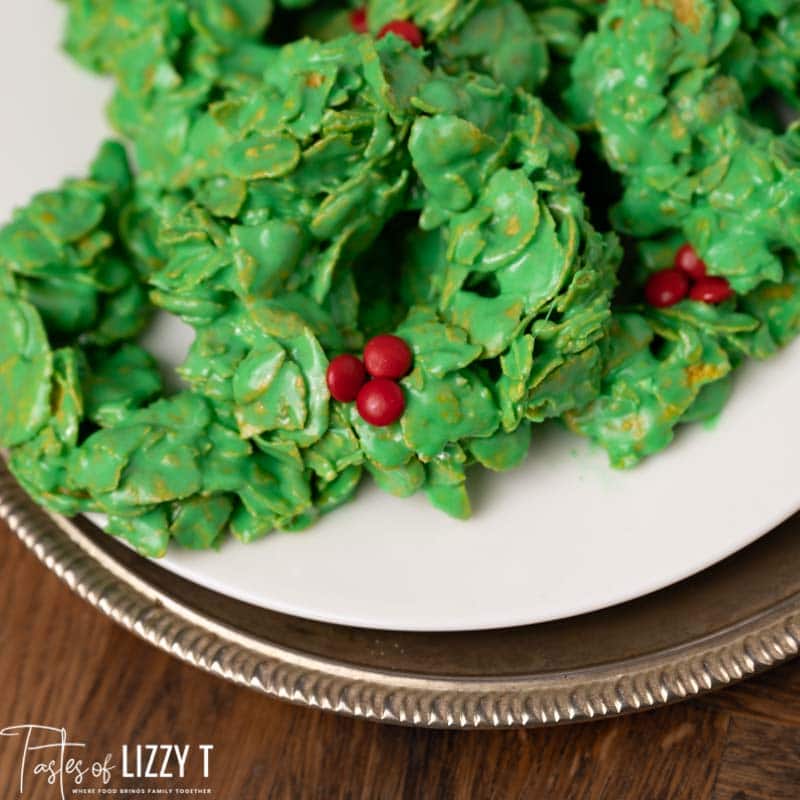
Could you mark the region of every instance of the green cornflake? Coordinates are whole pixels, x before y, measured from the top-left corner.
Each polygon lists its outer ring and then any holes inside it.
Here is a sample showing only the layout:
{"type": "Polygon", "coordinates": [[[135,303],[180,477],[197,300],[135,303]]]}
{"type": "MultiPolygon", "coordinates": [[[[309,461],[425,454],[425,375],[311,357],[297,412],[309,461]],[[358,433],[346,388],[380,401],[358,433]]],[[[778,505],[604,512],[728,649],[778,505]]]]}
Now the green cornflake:
{"type": "Polygon", "coordinates": [[[537,422],[550,418],[558,417],[573,408],[581,408],[596,397],[599,389],[603,359],[599,348],[593,345],[568,361],[554,364],[551,371],[529,391],[525,413],[528,419],[537,422]]]}
{"type": "Polygon", "coordinates": [[[78,241],[89,235],[100,223],[105,213],[104,204],[94,197],[88,187],[85,193],[78,186],[74,192],[50,192],[37,195],[32,201],[27,211],[27,216],[36,229],[57,246],[78,241]]]}
{"type": "Polygon", "coordinates": [[[426,478],[426,472],[424,464],[416,458],[413,458],[406,463],[395,467],[386,468],[368,461],[364,464],[367,470],[381,489],[398,497],[409,497],[425,486],[426,478]]]}
{"type": "Polygon", "coordinates": [[[390,469],[404,465],[413,457],[413,451],[404,439],[399,422],[385,427],[377,427],[370,425],[361,418],[353,404],[348,407],[351,425],[358,438],[362,449],[367,459],[375,465],[383,469],[390,469]]]}
{"type": "Polygon", "coordinates": [[[318,477],[327,482],[334,482],[338,475],[350,467],[359,465],[365,460],[359,441],[351,427],[344,412],[335,406],[328,429],[321,439],[303,451],[304,462],[318,477]]]}
{"type": "Polygon", "coordinates": [[[525,421],[515,430],[510,433],[501,430],[486,439],[472,439],[467,445],[470,454],[485,467],[496,472],[504,472],[520,465],[527,456],[531,441],[532,428],[529,422],[525,421]]]}
{"type": "Polygon", "coordinates": [[[780,347],[792,340],[800,331],[800,264],[793,258],[784,265],[784,281],[778,284],[772,283],[764,284],[741,300],[742,310],[760,322],[760,326],[749,334],[752,355],[762,358],[769,356],[780,347]]]}
{"type": "Polygon", "coordinates": [[[456,33],[442,40],[440,46],[445,58],[456,63],[446,65],[449,71],[464,70],[470,67],[487,72],[499,82],[512,87],[521,87],[529,91],[535,91],[546,77],[548,70],[548,51],[544,40],[539,33],[534,22],[519,3],[511,1],[483,4],[456,33]]]}
{"type": "Polygon", "coordinates": [[[486,468],[496,471],[506,471],[517,467],[527,456],[530,445],[532,433],[531,425],[527,422],[523,422],[516,430],[510,433],[499,431],[490,437],[481,439],[477,438],[469,441],[467,447],[472,456],[486,468]]]}
{"type": "Polygon", "coordinates": [[[278,343],[267,341],[265,349],[252,351],[239,365],[233,377],[233,389],[238,427],[243,437],[248,438],[266,431],[280,429],[292,431],[301,429],[305,424],[307,416],[306,385],[297,365],[291,362],[286,363],[286,352],[278,343]]]}
{"type": "Polygon", "coordinates": [[[466,456],[460,448],[451,448],[438,455],[426,468],[426,486],[425,491],[428,498],[433,505],[453,517],[459,519],[467,519],[471,514],[470,502],[465,485],[466,476],[465,471],[466,456]]]}
{"type": "Polygon", "coordinates": [[[230,530],[234,537],[245,544],[259,540],[275,530],[275,517],[261,513],[251,514],[245,506],[241,505],[234,512],[230,519],[230,530]]]}
{"type": "Polygon", "coordinates": [[[273,179],[282,177],[290,172],[298,165],[301,156],[298,144],[292,137],[285,135],[264,136],[257,133],[251,133],[242,141],[228,149],[223,164],[232,176],[236,178],[254,180],[266,178],[273,179]]]}
{"type": "Polygon", "coordinates": [[[345,468],[330,481],[317,481],[316,486],[317,495],[315,501],[315,509],[320,513],[328,513],[348,501],[354,496],[362,478],[362,467],[354,465],[345,468]]]}
{"type": "Polygon", "coordinates": [[[128,413],[155,399],[163,390],[162,379],[156,362],[146,351],[132,344],[125,344],[111,353],[104,352],[93,359],[93,364],[85,379],[84,388],[86,417],[102,427],[110,427],[124,421],[128,413]]]}
{"type": "Polygon", "coordinates": [[[242,502],[249,512],[256,516],[263,515],[275,518],[275,527],[288,529],[293,520],[309,511],[312,507],[312,497],[310,485],[304,470],[300,468],[293,468],[265,454],[256,454],[250,459],[251,463],[246,483],[239,491],[242,502]]]}
{"type": "Polygon", "coordinates": [[[416,364],[432,376],[439,377],[466,367],[477,359],[482,353],[480,346],[469,342],[466,332],[455,327],[441,322],[433,310],[419,307],[414,309],[398,328],[397,333],[411,348],[414,354],[416,364]]]}
{"type": "Polygon", "coordinates": [[[406,409],[399,423],[406,444],[423,459],[431,459],[444,450],[449,442],[467,438],[488,436],[494,433],[499,425],[499,416],[490,389],[477,375],[467,370],[440,378],[426,374],[419,368],[403,381],[407,402],[406,409]]]}
{"type": "Polygon", "coordinates": [[[191,549],[204,549],[219,546],[221,537],[232,511],[233,505],[232,500],[222,494],[217,496],[193,498],[180,505],[177,509],[168,532],[181,546],[191,549]]]}
{"type": "Polygon", "coordinates": [[[73,514],[88,508],[87,499],[84,493],[73,491],[66,485],[70,458],[78,441],[80,425],[84,410],[80,379],[80,358],[73,349],[61,349],[52,354],[53,372],[50,386],[49,421],[33,438],[12,448],[10,464],[25,489],[34,496],[42,498],[47,505],[60,513],[73,514]]]}
{"type": "Polygon", "coordinates": [[[34,307],[27,302],[4,295],[0,295],[0,390],[0,444],[7,446],[19,445],[32,438],[46,422],[50,414],[51,377],[53,373],[53,358],[42,323],[34,307]]]}
{"type": "Polygon", "coordinates": [[[703,386],[693,403],[684,414],[681,420],[682,424],[692,422],[712,422],[722,410],[730,396],[733,388],[732,375],[728,376],[703,386]]]}
{"type": "Polygon", "coordinates": [[[170,531],[167,511],[163,508],[159,508],[134,517],[121,517],[110,515],[106,527],[107,532],[128,541],[142,554],[152,558],[160,558],[167,554],[170,538],[170,531]]]}

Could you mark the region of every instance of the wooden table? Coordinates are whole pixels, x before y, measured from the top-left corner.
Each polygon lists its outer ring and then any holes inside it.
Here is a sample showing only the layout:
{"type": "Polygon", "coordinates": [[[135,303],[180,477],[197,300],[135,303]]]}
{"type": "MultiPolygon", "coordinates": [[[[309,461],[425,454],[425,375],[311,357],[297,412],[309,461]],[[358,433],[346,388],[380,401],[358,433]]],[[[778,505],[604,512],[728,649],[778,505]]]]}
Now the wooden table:
{"type": "MultiPolygon", "coordinates": [[[[616,720],[545,730],[497,732],[429,732],[376,725],[291,706],[232,685],[180,663],[124,631],[78,598],[0,525],[0,726],[40,724],[66,728],[72,741],[87,742],[86,753],[99,759],[109,751],[118,759],[122,744],[213,744],[209,780],[203,780],[199,760],[188,762],[186,786],[211,788],[210,797],[220,800],[256,800],[262,798],[501,798],[639,800],[686,798],[693,800],[798,800],[800,789],[800,662],[789,664],[729,690],[669,708],[616,720]]],[[[18,797],[20,738],[0,737],[0,798],[18,797]]],[[[58,790],[38,778],[28,780],[23,798],[58,798],[58,790]]],[[[176,782],[155,780],[131,785],[176,786],[176,782]]]]}

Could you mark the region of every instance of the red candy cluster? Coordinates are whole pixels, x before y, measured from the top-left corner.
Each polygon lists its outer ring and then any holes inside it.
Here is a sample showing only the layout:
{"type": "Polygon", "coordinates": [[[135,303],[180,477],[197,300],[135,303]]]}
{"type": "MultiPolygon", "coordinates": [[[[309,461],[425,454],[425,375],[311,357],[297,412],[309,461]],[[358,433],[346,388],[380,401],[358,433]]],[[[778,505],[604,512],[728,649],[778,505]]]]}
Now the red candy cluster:
{"type": "Polygon", "coordinates": [[[353,31],[360,34],[364,34],[368,33],[367,12],[365,6],[351,11],[349,18],[350,24],[353,31]]]}
{"type": "Polygon", "coordinates": [[[407,20],[395,20],[388,23],[381,28],[376,38],[380,39],[391,33],[393,33],[409,42],[415,48],[420,48],[423,44],[423,38],[422,33],[418,27],[412,22],[407,20]]]}
{"type": "Polygon", "coordinates": [[[399,419],[405,408],[405,400],[402,389],[397,381],[410,371],[413,358],[412,352],[404,340],[394,335],[384,334],[372,338],[365,347],[363,364],[356,356],[345,354],[336,357],[330,362],[327,372],[327,384],[332,397],[337,401],[347,403],[356,401],[359,414],[369,424],[380,427],[389,425],[399,419]]]}
{"type": "MultiPolygon", "coordinates": [[[[408,20],[393,20],[382,27],[376,36],[380,40],[390,33],[394,34],[404,39],[416,48],[422,47],[424,39],[421,30],[412,22],[408,20]]],[[[356,33],[363,34],[368,33],[368,24],[366,8],[362,7],[351,12],[349,17],[351,27],[356,33]]]]}
{"type": "Polygon", "coordinates": [[[687,297],[693,300],[713,304],[721,303],[732,296],[733,292],[727,280],[723,277],[711,276],[707,275],[707,266],[699,257],[691,245],[686,243],[676,253],[673,268],[659,270],[651,275],[645,287],[645,296],[649,304],[658,308],[670,307],[687,297]]]}

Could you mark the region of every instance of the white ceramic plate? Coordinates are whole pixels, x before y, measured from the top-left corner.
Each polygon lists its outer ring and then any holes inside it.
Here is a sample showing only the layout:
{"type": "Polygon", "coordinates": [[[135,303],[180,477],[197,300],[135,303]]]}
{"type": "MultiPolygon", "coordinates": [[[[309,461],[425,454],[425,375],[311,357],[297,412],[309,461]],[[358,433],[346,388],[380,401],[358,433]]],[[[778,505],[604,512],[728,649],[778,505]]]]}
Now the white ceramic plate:
{"type": "MultiPolygon", "coordinates": [[[[171,552],[163,565],[202,585],[261,606],[309,618],[361,626],[410,630],[456,630],[518,625],[569,616],[630,599],[686,577],[740,549],[800,508],[800,414],[800,341],[769,363],[748,366],[739,373],[733,398],[715,429],[686,428],[671,449],[627,474],[609,470],[604,454],[560,430],[548,427],[537,434],[528,463],[513,473],[499,476],[477,471],[471,482],[476,516],[467,523],[452,521],[430,508],[422,497],[399,501],[366,484],[356,501],[326,518],[308,533],[274,535],[255,545],[228,544],[218,553],[171,552]]],[[[4,109],[0,140],[0,219],[37,190],[53,186],[65,175],[82,173],[106,131],[101,110],[109,87],[81,72],[57,52],[62,14],[51,0],[29,0],[0,6],[0,97],[4,109]]],[[[176,360],[186,345],[185,331],[172,319],[160,318],[158,331],[148,337],[167,362],[176,360]]]]}

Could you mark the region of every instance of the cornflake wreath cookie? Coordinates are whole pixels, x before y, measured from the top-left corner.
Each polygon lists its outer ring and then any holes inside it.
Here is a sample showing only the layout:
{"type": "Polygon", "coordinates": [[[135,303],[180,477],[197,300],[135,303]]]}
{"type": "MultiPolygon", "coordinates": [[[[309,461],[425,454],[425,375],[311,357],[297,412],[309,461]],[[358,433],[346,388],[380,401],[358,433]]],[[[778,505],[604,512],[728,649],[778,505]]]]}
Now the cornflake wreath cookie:
{"type": "MultiPolygon", "coordinates": [[[[596,144],[610,168],[621,176],[622,196],[610,214],[616,230],[636,238],[609,337],[603,341],[604,371],[600,396],[582,410],[567,412],[567,424],[606,447],[615,466],[628,466],[669,444],[679,423],[714,417],[729,396],[731,371],[748,356],[765,358],[796,335],[800,326],[800,130],[794,125],[784,131],[776,118],[768,120],[777,130],[763,126],[750,117],[746,97],[752,99],[769,84],[792,94],[796,89],[770,71],[768,60],[743,63],[736,56],[752,36],[779,48],[779,42],[768,32],[777,26],[789,42],[792,17],[775,19],[759,4],[695,0],[691,4],[610,0],[596,30],[584,40],[572,66],[573,83],[567,98],[578,125],[600,137],[596,144]]],[[[800,62],[800,47],[782,52],[789,63],[800,62]]]]}
{"type": "Polygon", "coordinates": [[[0,330],[0,433],[16,476],[39,502],[62,513],[98,511],[109,515],[109,529],[149,555],[162,555],[172,538],[186,547],[217,547],[227,531],[248,542],[276,529],[299,530],[351,497],[366,472],[385,490],[404,497],[423,489],[434,505],[459,518],[470,515],[464,474],[471,463],[502,471],[520,463],[528,449],[533,424],[585,407],[600,392],[603,350],[620,252],[615,237],[593,230],[577,182],[577,137],[532,93],[547,76],[548,49],[526,9],[514,2],[372,3],[366,13],[367,34],[352,32],[352,11],[274,9],[267,2],[71,2],[67,46],[82,63],[113,75],[119,85],[109,113],[135,156],[135,181],[119,144],[105,145],[86,179],[37,197],[0,234],[0,305],[13,324],[0,330]],[[166,392],[156,363],[134,341],[154,308],[177,315],[197,332],[181,373],[184,389],[166,392]],[[310,35],[287,44],[270,44],[272,13],[310,35]],[[371,347],[363,374],[341,355],[360,360],[371,347]]]}

